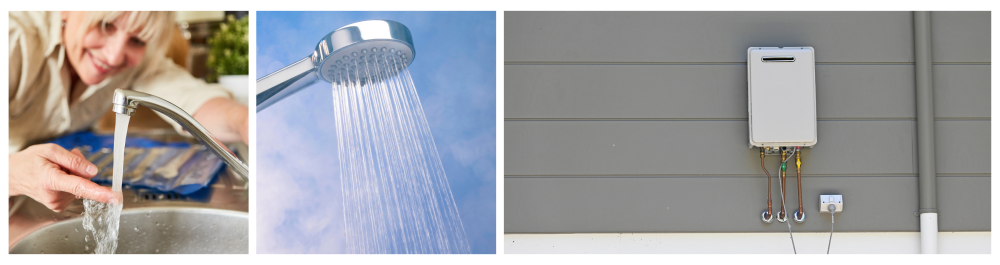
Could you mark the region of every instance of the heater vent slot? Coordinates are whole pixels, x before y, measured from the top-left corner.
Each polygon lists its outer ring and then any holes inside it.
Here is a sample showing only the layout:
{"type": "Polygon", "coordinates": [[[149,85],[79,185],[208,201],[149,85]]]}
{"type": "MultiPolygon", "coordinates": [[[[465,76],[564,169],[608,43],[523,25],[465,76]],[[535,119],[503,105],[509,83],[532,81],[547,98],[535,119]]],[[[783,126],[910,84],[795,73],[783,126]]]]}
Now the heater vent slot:
{"type": "Polygon", "coordinates": [[[793,56],[764,56],[760,58],[762,62],[795,62],[795,57],[793,56]]]}

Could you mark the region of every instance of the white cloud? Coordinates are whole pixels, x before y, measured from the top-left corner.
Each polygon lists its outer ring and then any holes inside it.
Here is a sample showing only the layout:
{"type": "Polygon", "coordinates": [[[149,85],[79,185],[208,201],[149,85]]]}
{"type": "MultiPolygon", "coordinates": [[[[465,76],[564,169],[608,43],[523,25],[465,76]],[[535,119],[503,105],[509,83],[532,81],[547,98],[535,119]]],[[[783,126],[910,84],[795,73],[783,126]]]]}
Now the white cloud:
{"type": "Polygon", "coordinates": [[[262,253],[300,253],[304,250],[314,253],[343,253],[343,216],[336,149],[335,137],[316,127],[316,123],[302,121],[295,104],[277,104],[258,115],[257,173],[258,201],[258,238],[268,240],[258,240],[258,250],[262,253]]]}

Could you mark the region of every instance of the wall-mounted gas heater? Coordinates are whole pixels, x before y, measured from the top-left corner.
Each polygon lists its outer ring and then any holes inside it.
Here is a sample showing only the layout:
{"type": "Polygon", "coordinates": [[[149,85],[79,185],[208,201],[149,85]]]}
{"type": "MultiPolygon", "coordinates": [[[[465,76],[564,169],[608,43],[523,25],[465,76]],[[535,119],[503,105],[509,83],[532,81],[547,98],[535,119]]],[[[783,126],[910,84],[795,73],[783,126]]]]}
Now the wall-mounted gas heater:
{"type": "Polygon", "coordinates": [[[748,100],[749,122],[749,139],[751,147],[812,147],[817,141],[815,66],[813,47],[750,47],[748,51],[748,100]]]}
{"type": "Polygon", "coordinates": [[[749,146],[760,148],[761,167],[768,179],[768,191],[767,210],[761,214],[762,221],[770,224],[776,215],[778,221],[783,223],[787,221],[785,205],[785,180],[786,164],[794,155],[797,175],[799,206],[792,219],[801,224],[806,219],[802,201],[801,174],[801,147],[813,147],[817,141],[815,65],[814,52],[813,47],[750,47],[748,51],[747,63],[748,79],[749,146]],[[772,213],[771,190],[771,178],[765,166],[765,155],[781,153],[780,167],[778,172],[781,197],[781,206],[776,214],[772,213]]]}

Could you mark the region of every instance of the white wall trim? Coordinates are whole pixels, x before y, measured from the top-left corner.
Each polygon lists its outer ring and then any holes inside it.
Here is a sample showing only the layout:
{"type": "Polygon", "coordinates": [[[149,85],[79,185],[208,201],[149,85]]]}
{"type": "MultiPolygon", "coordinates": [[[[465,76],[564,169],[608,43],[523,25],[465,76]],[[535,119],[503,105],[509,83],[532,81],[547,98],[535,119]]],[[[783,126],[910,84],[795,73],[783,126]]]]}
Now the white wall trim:
{"type": "MultiPolygon", "coordinates": [[[[589,234],[504,234],[504,252],[508,254],[544,254],[548,253],[571,254],[593,253],[606,254],[612,253],[711,254],[792,254],[792,245],[788,233],[593,233],[589,234]]],[[[920,254],[920,232],[892,232],[840,233],[834,232],[830,254],[920,254]]],[[[939,232],[939,254],[991,254],[991,231],[983,232],[939,232]]],[[[829,233],[793,233],[799,254],[826,254],[829,233]]]]}

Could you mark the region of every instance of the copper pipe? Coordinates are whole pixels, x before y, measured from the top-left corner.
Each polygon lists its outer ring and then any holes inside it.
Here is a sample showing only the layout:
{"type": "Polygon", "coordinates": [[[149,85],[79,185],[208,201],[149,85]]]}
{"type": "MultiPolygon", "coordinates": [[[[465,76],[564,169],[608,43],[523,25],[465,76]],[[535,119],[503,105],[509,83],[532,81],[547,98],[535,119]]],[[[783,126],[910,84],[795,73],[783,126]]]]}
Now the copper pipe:
{"type": "Polygon", "coordinates": [[[799,205],[798,210],[799,213],[804,213],[803,208],[802,197],[801,174],[801,162],[800,157],[801,153],[800,152],[799,147],[796,147],[796,164],[798,191],[798,201],[799,205]]]}
{"type": "Polygon", "coordinates": [[[768,179],[767,185],[768,189],[767,193],[768,197],[767,202],[767,213],[765,218],[770,219],[772,214],[772,209],[771,186],[771,177],[764,164],[764,159],[765,155],[764,148],[761,148],[760,156],[761,160],[761,167],[767,176],[767,181],[768,179]]]}

